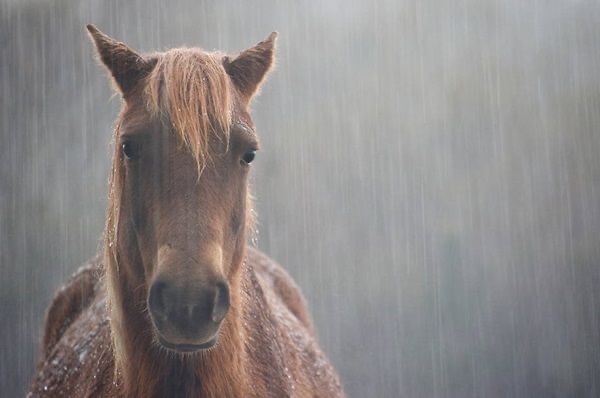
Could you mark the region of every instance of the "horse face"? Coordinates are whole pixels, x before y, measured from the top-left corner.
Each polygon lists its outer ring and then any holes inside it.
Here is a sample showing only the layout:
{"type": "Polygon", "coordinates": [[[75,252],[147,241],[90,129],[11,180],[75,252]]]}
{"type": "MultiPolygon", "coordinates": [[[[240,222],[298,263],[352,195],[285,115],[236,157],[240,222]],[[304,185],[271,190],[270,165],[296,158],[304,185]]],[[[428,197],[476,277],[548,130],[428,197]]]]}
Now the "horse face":
{"type": "MultiPolygon", "coordinates": [[[[111,202],[106,233],[110,248],[116,234],[116,250],[106,258],[110,275],[117,275],[121,285],[147,292],[146,304],[157,340],[166,348],[181,351],[194,351],[215,345],[219,328],[229,309],[231,298],[240,292],[231,291],[237,270],[242,261],[248,197],[247,174],[257,148],[257,142],[247,108],[272,64],[276,33],[232,59],[215,53],[206,53],[198,49],[177,49],[144,57],[89,25],[88,29],[101,59],[125,101],[118,124],[113,171],[111,202]],[[120,271],[117,258],[125,259],[126,269],[120,271]]],[[[120,298],[124,301],[128,296],[121,291],[120,298]]]]}
{"type": "Polygon", "coordinates": [[[140,126],[125,126],[117,144],[124,167],[123,196],[122,202],[135,242],[126,242],[127,247],[138,247],[142,268],[138,271],[143,274],[148,288],[147,304],[158,341],[165,347],[181,351],[195,350],[212,346],[215,342],[219,327],[229,308],[230,302],[229,276],[235,271],[234,266],[242,260],[235,257],[241,255],[247,214],[247,175],[258,144],[250,127],[239,122],[232,124],[227,143],[220,140],[226,134],[215,134],[209,139],[210,157],[199,173],[198,165],[190,150],[181,143],[170,129],[158,121],[140,126]]]}

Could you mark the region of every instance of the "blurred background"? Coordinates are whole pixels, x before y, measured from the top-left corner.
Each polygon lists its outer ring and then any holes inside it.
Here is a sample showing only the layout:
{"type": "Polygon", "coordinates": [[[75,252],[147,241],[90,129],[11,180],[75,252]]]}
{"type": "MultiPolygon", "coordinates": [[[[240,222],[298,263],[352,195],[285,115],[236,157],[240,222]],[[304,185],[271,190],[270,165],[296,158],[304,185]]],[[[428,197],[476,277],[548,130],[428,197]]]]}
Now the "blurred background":
{"type": "Polygon", "coordinates": [[[55,290],[80,264],[99,250],[106,204],[111,132],[120,104],[119,96],[113,96],[103,69],[96,62],[84,25],[90,22],[141,52],[187,45],[236,53],[278,30],[278,66],[254,104],[254,117],[263,144],[254,168],[253,183],[260,223],[257,246],[285,265],[303,289],[318,328],[322,346],[340,372],[346,391],[352,397],[600,397],[600,3],[593,1],[448,0],[442,1],[385,0],[376,2],[352,0],[270,2],[266,1],[86,1],[0,0],[0,396],[21,397],[34,370],[44,312],[55,290]]]}

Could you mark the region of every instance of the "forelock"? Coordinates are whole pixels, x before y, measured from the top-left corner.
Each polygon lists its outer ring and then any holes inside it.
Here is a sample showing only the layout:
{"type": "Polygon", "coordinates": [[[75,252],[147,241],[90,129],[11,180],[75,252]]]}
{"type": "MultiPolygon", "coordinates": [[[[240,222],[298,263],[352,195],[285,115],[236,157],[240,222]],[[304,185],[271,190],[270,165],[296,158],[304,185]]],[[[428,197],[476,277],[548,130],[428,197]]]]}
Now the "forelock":
{"type": "Polygon", "coordinates": [[[229,140],[229,130],[232,118],[232,101],[229,87],[230,81],[222,65],[222,55],[218,53],[208,53],[196,48],[180,48],[157,54],[157,64],[146,79],[144,93],[148,110],[154,115],[169,123],[172,129],[190,150],[201,169],[210,157],[209,148],[209,138],[213,135],[227,145],[229,140]]]}

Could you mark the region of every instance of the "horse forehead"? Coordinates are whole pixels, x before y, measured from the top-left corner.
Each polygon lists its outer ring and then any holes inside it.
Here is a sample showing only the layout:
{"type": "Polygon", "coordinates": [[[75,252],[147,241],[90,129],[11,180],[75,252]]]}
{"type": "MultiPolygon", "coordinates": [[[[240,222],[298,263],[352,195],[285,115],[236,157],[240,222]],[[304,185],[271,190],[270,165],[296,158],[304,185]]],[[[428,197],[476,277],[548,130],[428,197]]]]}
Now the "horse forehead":
{"type": "MultiPolygon", "coordinates": [[[[165,120],[161,121],[159,117],[153,116],[147,107],[143,97],[143,93],[139,93],[142,98],[137,98],[137,100],[126,103],[119,122],[121,133],[125,132],[130,133],[142,132],[162,127],[165,120]]],[[[256,135],[254,122],[248,110],[239,103],[236,98],[233,102],[231,110],[231,128],[235,127],[252,135],[256,135]]]]}
{"type": "Polygon", "coordinates": [[[151,127],[156,125],[158,122],[157,118],[152,116],[144,104],[143,98],[137,98],[135,101],[131,100],[125,102],[120,116],[118,122],[119,130],[122,132],[133,133],[146,130],[151,127]]]}
{"type": "Polygon", "coordinates": [[[241,106],[237,101],[234,101],[234,105],[232,111],[232,125],[252,134],[255,134],[255,128],[254,123],[248,111],[241,106]]]}

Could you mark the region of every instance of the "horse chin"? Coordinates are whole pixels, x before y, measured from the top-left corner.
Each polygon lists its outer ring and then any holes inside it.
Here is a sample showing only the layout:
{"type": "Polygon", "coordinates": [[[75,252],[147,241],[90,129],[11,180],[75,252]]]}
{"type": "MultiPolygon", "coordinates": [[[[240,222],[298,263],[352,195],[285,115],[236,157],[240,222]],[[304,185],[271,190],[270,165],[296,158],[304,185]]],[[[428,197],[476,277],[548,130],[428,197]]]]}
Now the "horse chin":
{"type": "Polygon", "coordinates": [[[166,350],[182,354],[190,354],[197,353],[203,351],[208,350],[216,346],[218,339],[218,335],[216,334],[205,342],[198,344],[185,343],[181,344],[177,343],[172,343],[166,340],[162,336],[157,336],[158,342],[162,348],[165,348],[166,350]]]}
{"type": "Polygon", "coordinates": [[[217,346],[219,334],[221,327],[220,323],[210,330],[204,330],[197,336],[182,336],[168,327],[166,331],[158,326],[164,326],[151,317],[154,340],[155,344],[162,349],[170,353],[185,355],[192,355],[208,351],[217,346]]]}

